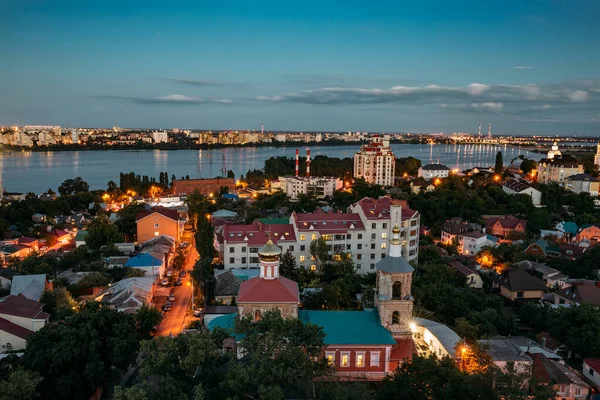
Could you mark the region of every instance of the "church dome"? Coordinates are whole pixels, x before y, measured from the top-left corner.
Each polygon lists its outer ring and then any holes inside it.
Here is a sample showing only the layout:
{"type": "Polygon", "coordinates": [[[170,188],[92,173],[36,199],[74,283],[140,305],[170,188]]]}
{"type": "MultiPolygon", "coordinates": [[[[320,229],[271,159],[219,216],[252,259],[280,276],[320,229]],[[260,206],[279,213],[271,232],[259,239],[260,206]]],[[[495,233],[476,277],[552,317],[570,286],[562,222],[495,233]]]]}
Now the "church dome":
{"type": "Polygon", "coordinates": [[[281,254],[281,249],[273,243],[270,238],[267,243],[258,250],[258,254],[261,260],[268,261],[278,261],[281,254]]]}

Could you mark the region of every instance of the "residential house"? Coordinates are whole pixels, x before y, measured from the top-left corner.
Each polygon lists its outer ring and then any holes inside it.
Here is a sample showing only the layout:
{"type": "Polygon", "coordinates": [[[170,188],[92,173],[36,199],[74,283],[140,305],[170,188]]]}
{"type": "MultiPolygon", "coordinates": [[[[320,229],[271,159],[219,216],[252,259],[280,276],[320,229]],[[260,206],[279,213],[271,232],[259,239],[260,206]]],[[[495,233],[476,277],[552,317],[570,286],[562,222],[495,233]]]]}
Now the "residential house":
{"type": "Polygon", "coordinates": [[[597,388],[600,388],[600,358],[586,358],[583,362],[583,372],[582,370],[584,376],[595,384],[597,388]]]}
{"type": "Polygon", "coordinates": [[[55,229],[48,232],[49,236],[53,236],[56,240],[57,243],[63,244],[67,244],[71,241],[72,236],[71,232],[60,229],[55,229]]]}
{"type": "Polygon", "coordinates": [[[479,289],[483,288],[483,281],[481,277],[478,272],[471,269],[467,267],[461,263],[454,260],[447,263],[455,272],[461,279],[465,279],[469,287],[479,289]]]}
{"type": "Polygon", "coordinates": [[[447,178],[451,172],[450,168],[444,165],[438,164],[428,164],[424,166],[418,168],[418,177],[423,178],[427,180],[438,178],[447,178]]]}
{"type": "Polygon", "coordinates": [[[494,287],[499,287],[501,295],[513,301],[541,300],[546,289],[546,285],[539,279],[531,275],[521,268],[508,268],[499,275],[494,278],[494,287]]]}
{"type": "Polygon", "coordinates": [[[574,244],[564,243],[559,245],[560,252],[563,258],[574,260],[586,253],[584,252],[590,248],[586,246],[579,246],[574,244]]]}
{"type": "Polygon", "coordinates": [[[578,231],[578,227],[576,223],[571,221],[561,221],[556,224],[555,229],[560,233],[559,237],[563,238],[569,241],[576,237],[578,231]]]}
{"type": "Polygon", "coordinates": [[[76,248],[86,244],[86,237],[88,236],[89,232],[90,231],[84,230],[79,230],[76,235],[75,238],[75,244],[76,248]]]}
{"type": "Polygon", "coordinates": [[[594,245],[600,242],[600,223],[592,225],[590,224],[585,224],[581,226],[575,240],[581,245],[583,243],[590,245],[594,245]]]}
{"type": "Polygon", "coordinates": [[[554,299],[554,304],[564,304],[569,305],[573,304],[578,305],[582,303],[586,303],[598,306],[600,306],[600,287],[589,281],[583,281],[573,282],[571,286],[559,290],[553,293],[554,299]]]}
{"type": "Polygon", "coordinates": [[[166,266],[164,260],[156,257],[149,253],[141,253],[137,255],[128,259],[124,266],[128,268],[134,268],[143,271],[145,274],[145,276],[160,277],[164,276],[166,266]]]}
{"type": "MultiPolygon", "coordinates": [[[[96,272],[79,271],[75,271],[71,268],[67,270],[60,273],[56,278],[57,279],[63,280],[69,284],[67,285],[78,285],[85,277],[95,273],[96,272]]],[[[72,290],[73,296],[96,296],[100,294],[104,290],[104,286],[95,286],[94,287],[82,288],[76,287],[72,290]]]]}
{"type": "Polygon", "coordinates": [[[534,257],[537,259],[544,259],[548,257],[556,257],[561,255],[560,248],[550,241],[543,239],[539,239],[539,240],[531,244],[526,248],[525,253],[529,256],[534,257]]]}
{"type": "Polygon", "coordinates": [[[574,175],[573,175],[566,178],[566,183],[565,188],[575,193],[587,193],[593,197],[597,197],[599,192],[600,184],[600,180],[585,173],[579,173],[574,175]]]}
{"type": "Polygon", "coordinates": [[[559,362],[548,359],[545,354],[531,354],[533,361],[533,374],[537,381],[543,384],[551,385],[556,392],[556,399],[559,400],[567,399],[571,400],[582,399],[587,399],[589,394],[590,386],[584,380],[582,375],[559,362]]]}
{"type": "Polygon", "coordinates": [[[136,217],[137,231],[137,238],[138,242],[145,242],[151,239],[164,235],[172,237],[175,241],[179,241],[184,228],[185,221],[181,220],[177,210],[160,207],[156,207],[150,210],[145,210],[138,213],[136,217]]]}
{"type": "Polygon", "coordinates": [[[432,184],[424,180],[414,180],[410,182],[410,186],[411,190],[414,194],[418,194],[422,191],[429,192],[434,191],[436,187],[432,184]]]}
{"type": "Polygon", "coordinates": [[[126,255],[130,255],[131,253],[135,252],[135,244],[133,243],[115,243],[114,245],[120,253],[122,253],[126,255]]]}
{"type": "Polygon", "coordinates": [[[22,236],[19,240],[19,244],[30,248],[34,251],[38,251],[39,249],[39,240],[38,238],[22,236]]]}
{"type": "Polygon", "coordinates": [[[539,208],[541,205],[541,192],[533,187],[531,183],[526,180],[522,179],[510,179],[505,182],[502,187],[503,191],[508,194],[511,195],[519,194],[526,195],[530,197],[534,206],[539,208]]]}
{"type": "Polygon", "coordinates": [[[133,313],[143,305],[147,305],[152,304],[152,300],[155,292],[155,287],[154,283],[155,279],[153,276],[144,276],[124,279],[110,286],[106,292],[98,296],[96,300],[103,304],[122,312],[133,313]]]}
{"type": "Polygon", "coordinates": [[[257,269],[231,269],[227,270],[214,270],[215,282],[215,287],[214,292],[216,301],[221,304],[230,304],[232,301],[238,294],[241,283],[247,280],[257,277],[260,271],[257,269]]]}
{"type": "Polygon", "coordinates": [[[237,216],[237,212],[229,211],[230,210],[221,209],[211,214],[211,219],[215,220],[213,219],[219,218],[228,221],[235,221],[237,216]]]}
{"type": "Polygon", "coordinates": [[[462,255],[476,255],[484,246],[489,245],[486,234],[481,232],[479,224],[472,224],[458,217],[456,217],[446,221],[442,226],[441,231],[441,242],[450,245],[454,243],[458,245],[458,252],[462,255]]]}
{"type": "Polygon", "coordinates": [[[558,287],[558,282],[562,279],[569,278],[565,275],[561,274],[561,272],[542,263],[526,260],[524,260],[513,264],[512,265],[513,268],[520,268],[524,269],[533,275],[541,279],[545,283],[547,287],[552,288],[558,287]]]}
{"type": "Polygon", "coordinates": [[[114,256],[110,257],[106,260],[107,264],[107,268],[118,268],[125,267],[125,265],[130,258],[129,256],[114,256]]]}
{"type": "Polygon", "coordinates": [[[47,280],[46,274],[38,274],[36,275],[16,275],[12,277],[11,290],[10,295],[15,296],[22,295],[30,300],[39,301],[44,291],[51,291],[53,287],[52,283],[47,280]]]}
{"type": "Polygon", "coordinates": [[[50,315],[42,311],[43,305],[36,301],[28,299],[22,295],[12,295],[0,300],[0,353],[13,350],[23,350],[26,346],[26,341],[29,336],[43,327],[49,320],[50,315]]]}
{"type": "Polygon", "coordinates": [[[45,223],[48,217],[46,214],[36,213],[32,215],[32,221],[35,223],[45,223]]]}
{"type": "Polygon", "coordinates": [[[478,340],[478,342],[486,348],[486,352],[490,357],[493,364],[501,370],[506,371],[508,362],[514,365],[515,370],[521,373],[530,375],[532,372],[533,360],[527,353],[528,345],[523,348],[521,341],[517,341],[512,338],[508,338],[500,336],[496,336],[488,340],[478,340]]]}
{"type": "Polygon", "coordinates": [[[511,215],[504,215],[506,216],[493,217],[489,218],[486,222],[486,232],[495,236],[506,238],[511,231],[520,232],[524,234],[526,230],[527,222],[528,221],[519,219],[511,215]]]}
{"type": "Polygon", "coordinates": [[[8,245],[0,247],[0,254],[4,260],[11,258],[18,259],[22,259],[26,257],[31,253],[34,252],[34,249],[28,246],[23,245],[19,244],[15,244],[13,245],[8,245]]]}

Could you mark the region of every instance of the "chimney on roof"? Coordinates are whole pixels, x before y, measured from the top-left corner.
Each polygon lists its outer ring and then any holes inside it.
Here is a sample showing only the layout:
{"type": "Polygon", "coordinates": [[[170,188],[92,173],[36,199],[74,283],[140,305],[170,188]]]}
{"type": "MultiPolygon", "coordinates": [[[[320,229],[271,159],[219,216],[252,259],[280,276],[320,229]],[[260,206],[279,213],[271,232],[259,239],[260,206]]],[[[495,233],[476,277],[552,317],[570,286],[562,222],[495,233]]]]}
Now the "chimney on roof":
{"type": "Polygon", "coordinates": [[[310,150],[311,149],[307,148],[307,153],[306,170],[306,176],[309,177],[310,175],[310,150]]]}
{"type": "Polygon", "coordinates": [[[299,175],[299,149],[296,149],[296,154],[295,152],[296,157],[295,162],[295,176],[298,177],[299,175]]]}
{"type": "Polygon", "coordinates": [[[546,342],[547,338],[546,337],[542,337],[541,340],[541,345],[544,347],[546,347],[546,342]]]}

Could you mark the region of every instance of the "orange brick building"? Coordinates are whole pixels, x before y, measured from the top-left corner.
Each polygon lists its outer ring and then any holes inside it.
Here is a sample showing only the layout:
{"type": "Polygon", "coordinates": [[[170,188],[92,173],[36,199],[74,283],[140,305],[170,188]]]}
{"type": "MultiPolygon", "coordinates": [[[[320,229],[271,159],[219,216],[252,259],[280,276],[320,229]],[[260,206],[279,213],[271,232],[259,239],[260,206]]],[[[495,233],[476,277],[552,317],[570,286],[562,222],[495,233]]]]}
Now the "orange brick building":
{"type": "Polygon", "coordinates": [[[576,237],[576,240],[578,243],[585,242],[589,243],[590,245],[594,245],[600,242],[600,224],[591,225],[587,226],[585,225],[581,227],[576,237]]]}
{"type": "Polygon", "coordinates": [[[186,196],[197,192],[203,195],[208,195],[211,193],[218,193],[221,187],[227,187],[231,190],[235,189],[235,181],[231,178],[216,178],[214,179],[197,179],[175,180],[173,181],[172,188],[173,194],[180,196],[186,196]]]}
{"type": "Polygon", "coordinates": [[[138,213],[136,217],[137,231],[137,241],[142,243],[159,236],[165,235],[173,238],[177,241],[179,241],[184,227],[184,221],[180,219],[178,211],[174,209],[170,209],[162,207],[155,207],[155,208],[138,213]]]}
{"type": "Polygon", "coordinates": [[[524,232],[526,231],[527,221],[519,219],[511,215],[505,215],[507,216],[495,217],[491,218],[487,220],[486,225],[486,233],[491,234],[495,236],[502,237],[506,237],[511,231],[524,232]]]}

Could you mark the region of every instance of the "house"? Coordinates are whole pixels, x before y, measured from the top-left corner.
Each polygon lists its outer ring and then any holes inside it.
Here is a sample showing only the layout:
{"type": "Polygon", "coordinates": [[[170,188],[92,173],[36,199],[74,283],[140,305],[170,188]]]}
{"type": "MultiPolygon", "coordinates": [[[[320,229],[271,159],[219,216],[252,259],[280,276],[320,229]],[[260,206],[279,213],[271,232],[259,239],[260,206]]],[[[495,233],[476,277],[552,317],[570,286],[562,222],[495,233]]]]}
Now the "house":
{"type": "Polygon", "coordinates": [[[2,276],[0,276],[0,288],[6,289],[10,289],[11,284],[11,280],[2,276]]]}
{"type": "Polygon", "coordinates": [[[30,248],[34,251],[38,251],[39,249],[39,239],[31,237],[22,236],[19,240],[19,244],[30,248]]]}
{"type": "Polygon", "coordinates": [[[110,286],[107,291],[96,298],[101,304],[106,305],[121,312],[133,313],[143,305],[147,305],[152,304],[152,300],[155,292],[154,276],[143,276],[124,279],[110,286]]]}
{"type": "Polygon", "coordinates": [[[600,387],[600,358],[586,358],[583,362],[583,375],[588,379],[594,383],[596,387],[600,387]]]}
{"type": "Polygon", "coordinates": [[[556,400],[569,399],[587,399],[589,393],[590,387],[584,380],[582,375],[559,362],[548,359],[545,355],[540,353],[531,355],[533,362],[533,375],[539,383],[551,385],[556,392],[556,400]]]}
{"type": "Polygon", "coordinates": [[[458,252],[462,255],[476,255],[484,246],[488,245],[487,235],[480,230],[480,226],[477,224],[472,224],[462,218],[456,217],[448,220],[442,225],[441,232],[441,239],[442,243],[450,245],[454,243],[458,243],[458,252]]]}
{"type": "Polygon", "coordinates": [[[512,265],[513,268],[522,268],[531,274],[541,279],[545,283],[547,287],[554,288],[558,286],[558,281],[567,277],[561,274],[561,272],[542,263],[526,260],[524,260],[513,264],[512,265]]]}
{"type": "Polygon", "coordinates": [[[28,299],[22,295],[10,295],[0,301],[0,353],[12,350],[20,350],[26,348],[26,341],[29,336],[43,327],[49,320],[50,315],[42,311],[43,305],[33,300],[28,299]]]}
{"type": "Polygon", "coordinates": [[[55,237],[57,243],[66,244],[71,240],[71,233],[67,231],[60,229],[55,229],[49,232],[49,236],[51,236],[55,237]]]}
{"type": "Polygon", "coordinates": [[[42,223],[46,222],[47,218],[48,218],[46,214],[36,213],[32,215],[32,221],[35,223],[42,223]]]}
{"type": "Polygon", "coordinates": [[[211,219],[219,218],[228,221],[235,221],[236,217],[237,217],[237,213],[229,210],[221,209],[211,214],[211,219]]]}
{"type": "Polygon", "coordinates": [[[502,186],[503,191],[510,195],[520,194],[529,196],[532,200],[532,204],[536,207],[541,207],[541,199],[542,195],[540,191],[534,188],[531,183],[526,180],[522,179],[510,179],[505,182],[502,186]]]}
{"type": "Polygon", "coordinates": [[[120,253],[124,253],[122,254],[128,255],[134,252],[135,250],[135,245],[132,243],[115,243],[114,245],[120,253]]]}
{"type": "Polygon", "coordinates": [[[128,259],[124,265],[125,267],[130,268],[134,268],[139,270],[144,271],[145,275],[148,276],[156,277],[156,276],[160,277],[164,276],[165,270],[165,263],[163,259],[158,258],[153,255],[149,253],[141,253],[137,255],[128,259]]]}
{"type": "Polygon", "coordinates": [[[4,259],[13,258],[18,259],[22,259],[34,251],[34,249],[28,246],[23,245],[19,244],[13,245],[8,245],[0,247],[0,254],[4,259]]]}
{"type": "Polygon", "coordinates": [[[567,354],[568,358],[570,358],[570,353],[565,345],[564,345],[548,332],[543,331],[537,334],[536,337],[537,342],[541,344],[544,347],[549,349],[553,353],[558,355],[560,353],[567,354]]]}
{"type": "Polygon", "coordinates": [[[600,183],[600,179],[593,177],[586,173],[579,173],[568,177],[567,176],[566,181],[565,188],[575,193],[587,193],[593,197],[597,197],[599,193],[600,183]]]}
{"type": "Polygon", "coordinates": [[[215,282],[215,287],[214,292],[216,301],[222,304],[229,304],[232,302],[233,298],[238,296],[240,286],[242,282],[259,276],[259,269],[230,269],[228,270],[214,270],[215,282]]]}
{"type": "Polygon", "coordinates": [[[435,190],[436,186],[424,180],[414,180],[410,182],[410,186],[412,193],[417,194],[419,194],[422,190],[426,192],[430,192],[435,190]]]}
{"type": "Polygon", "coordinates": [[[76,248],[86,244],[86,237],[88,236],[89,232],[90,231],[85,230],[81,230],[79,231],[78,231],[75,237],[75,244],[76,248]]]}
{"type": "Polygon", "coordinates": [[[571,286],[564,288],[553,293],[554,299],[554,304],[564,304],[569,305],[573,304],[578,305],[582,303],[588,303],[593,305],[600,306],[600,287],[599,287],[588,281],[579,281],[577,282],[573,282],[571,286]]]}
{"type": "Polygon", "coordinates": [[[518,232],[525,233],[527,224],[527,221],[519,219],[511,215],[504,215],[506,216],[493,217],[489,218],[486,222],[486,232],[495,236],[506,238],[509,233],[513,231],[518,232]]]}
{"type": "Polygon", "coordinates": [[[197,192],[205,196],[219,192],[222,187],[228,187],[230,191],[234,191],[236,186],[233,178],[216,178],[214,179],[199,179],[173,180],[172,185],[172,191],[174,195],[181,196],[188,196],[197,192]]]}
{"type": "Polygon", "coordinates": [[[581,226],[575,240],[580,244],[580,245],[584,243],[587,245],[594,245],[600,242],[600,223],[592,225],[590,224],[585,224],[581,226]]]}
{"type": "Polygon", "coordinates": [[[557,223],[555,227],[555,229],[561,233],[560,237],[567,238],[565,239],[570,240],[572,239],[577,235],[578,227],[576,223],[571,221],[562,221],[557,223]]]}
{"type": "Polygon", "coordinates": [[[106,262],[107,264],[107,268],[120,268],[125,267],[125,265],[130,258],[129,256],[114,256],[107,258],[106,262]]]}
{"type": "Polygon", "coordinates": [[[562,257],[573,260],[579,257],[585,253],[585,251],[589,249],[589,247],[583,246],[578,246],[574,244],[563,243],[559,245],[560,252],[562,257]]]}
{"type": "Polygon", "coordinates": [[[483,288],[483,282],[481,277],[478,272],[472,270],[461,263],[454,260],[447,263],[454,271],[457,275],[466,281],[469,287],[479,289],[483,288]]]}
{"type": "Polygon", "coordinates": [[[451,169],[445,165],[437,164],[428,164],[423,166],[418,169],[418,177],[421,178],[421,177],[428,180],[438,178],[446,178],[449,176],[451,169]]]}
{"type": "Polygon", "coordinates": [[[534,257],[537,259],[544,259],[547,257],[556,257],[561,255],[560,248],[553,243],[547,240],[543,239],[539,239],[539,240],[531,244],[526,248],[525,253],[529,256],[534,257]]]}
{"type": "Polygon", "coordinates": [[[546,289],[546,285],[539,279],[531,275],[521,268],[508,268],[499,275],[494,278],[494,287],[500,288],[500,294],[505,297],[513,301],[541,300],[546,289]]]}
{"type": "Polygon", "coordinates": [[[30,300],[39,301],[44,291],[49,291],[53,289],[52,283],[48,281],[45,274],[39,274],[35,275],[16,275],[12,277],[11,290],[10,295],[15,296],[21,295],[30,300]]]}
{"type": "Polygon", "coordinates": [[[172,237],[175,241],[179,242],[184,226],[184,221],[180,220],[179,214],[177,210],[160,207],[156,207],[150,210],[145,210],[138,213],[136,217],[137,231],[137,238],[138,242],[145,242],[151,239],[164,235],[172,237]]]}
{"type": "Polygon", "coordinates": [[[500,369],[506,372],[507,364],[512,362],[516,371],[527,374],[531,374],[532,370],[533,362],[532,358],[526,353],[529,346],[522,348],[521,343],[513,338],[508,338],[500,336],[496,336],[488,340],[478,340],[478,342],[486,348],[486,353],[490,356],[492,363],[500,369]]]}

